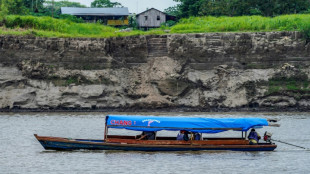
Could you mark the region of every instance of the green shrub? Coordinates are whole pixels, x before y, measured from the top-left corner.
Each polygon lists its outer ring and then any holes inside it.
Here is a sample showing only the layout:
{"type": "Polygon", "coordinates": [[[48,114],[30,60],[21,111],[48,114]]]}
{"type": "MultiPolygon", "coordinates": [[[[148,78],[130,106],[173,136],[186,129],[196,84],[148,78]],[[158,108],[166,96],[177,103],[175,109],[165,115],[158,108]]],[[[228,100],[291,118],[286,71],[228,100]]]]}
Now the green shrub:
{"type": "Polygon", "coordinates": [[[72,22],[81,23],[82,23],[85,21],[81,18],[77,18],[76,16],[65,14],[61,14],[59,17],[59,19],[64,19],[68,20],[72,22]]]}
{"type": "Polygon", "coordinates": [[[309,87],[309,81],[305,81],[303,84],[303,88],[306,89],[309,87]]]}
{"type": "Polygon", "coordinates": [[[280,92],[284,90],[293,91],[305,91],[309,90],[308,87],[310,82],[307,77],[302,79],[301,79],[297,76],[295,77],[289,77],[291,78],[284,77],[278,78],[280,77],[270,79],[268,85],[268,90],[267,94],[270,94],[276,92],[280,92]]]}
{"type": "Polygon", "coordinates": [[[76,84],[79,82],[77,78],[73,77],[70,77],[70,78],[66,80],[65,85],[76,84]]]}
{"type": "Polygon", "coordinates": [[[171,27],[177,24],[177,22],[175,21],[170,20],[166,21],[166,22],[161,24],[161,26],[167,27],[171,27]]]}
{"type": "Polygon", "coordinates": [[[301,86],[302,85],[297,84],[299,85],[297,87],[296,81],[288,81],[287,83],[286,81],[286,86],[287,90],[299,90],[301,86]]]}
{"type": "Polygon", "coordinates": [[[278,86],[273,86],[269,87],[267,94],[276,93],[274,92],[278,92],[282,89],[278,86]]]}

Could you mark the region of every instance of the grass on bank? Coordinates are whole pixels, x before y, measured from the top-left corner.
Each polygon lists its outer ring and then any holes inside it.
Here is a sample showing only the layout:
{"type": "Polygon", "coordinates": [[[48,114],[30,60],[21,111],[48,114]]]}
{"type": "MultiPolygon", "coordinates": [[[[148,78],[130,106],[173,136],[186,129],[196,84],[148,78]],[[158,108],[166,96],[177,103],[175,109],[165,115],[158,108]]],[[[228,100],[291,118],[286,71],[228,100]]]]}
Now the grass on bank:
{"type": "Polygon", "coordinates": [[[210,16],[204,17],[192,17],[184,19],[181,19],[179,23],[171,28],[171,33],[194,33],[217,32],[240,32],[238,31],[246,32],[269,31],[305,31],[310,32],[310,14],[296,14],[294,15],[284,15],[271,18],[272,17],[252,16],[228,17],[214,17],[210,16]]]}
{"type": "Polygon", "coordinates": [[[56,19],[49,17],[22,16],[14,15],[10,15],[3,21],[4,27],[0,28],[0,34],[5,35],[31,35],[43,37],[97,37],[101,38],[114,37],[118,37],[135,35],[139,35],[147,33],[154,34],[164,34],[160,31],[153,31],[145,32],[138,30],[127,32],[119,32],[118,28],[107,26],[96,23],[76,23],[69,20],[61,19],[56,19]]]}
{"type": "Polygon", "coordinates": [[[161,34],[166,34],[165,30],[170,30],[170,33],[196,33],[219,32],[248,32],[271,31],[300,31],[304,33],[307,38],[310,38],[310,14],[296,14],[294,15],[284,15],[272,18],[268,17],[256,16],[226,17],[213,17],[209,16],[205,17],[193,17],[182,19],[175,25],[171,27],[163,27],[145,32],[146,31],[135,30],[128,32],[119,32],[118,28],[111,27],[92,23],[75,23],[69,20],[60,19],[56,19],[49,17],[20,16],[14,15],[10,15],[3,21],[4,27],[0,28],[0,34],[5,35],[31,35],[43,37],[96,37],[100,38],[113,37],[118,37],[136,35],[161,34]]]}

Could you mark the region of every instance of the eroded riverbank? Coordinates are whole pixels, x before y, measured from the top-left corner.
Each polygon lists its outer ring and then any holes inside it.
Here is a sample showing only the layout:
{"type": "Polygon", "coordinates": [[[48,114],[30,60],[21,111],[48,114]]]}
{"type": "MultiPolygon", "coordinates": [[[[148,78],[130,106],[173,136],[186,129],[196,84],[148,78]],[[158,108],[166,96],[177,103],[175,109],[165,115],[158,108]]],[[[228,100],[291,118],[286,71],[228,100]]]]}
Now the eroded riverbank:
{"type": "Polygon", "coordinates": [[[5,111],[151,111],[286,111],[310,111],[310,93],[309,84],[310,70],[309,66],[310,58],[310,45],[299,32],[263,32],[261,33],[223,33],[189,34],[154,36],[136,36],[120,38],[94,39],[48,38],[1,36],[0,41],[0,110],[5,111]]]}

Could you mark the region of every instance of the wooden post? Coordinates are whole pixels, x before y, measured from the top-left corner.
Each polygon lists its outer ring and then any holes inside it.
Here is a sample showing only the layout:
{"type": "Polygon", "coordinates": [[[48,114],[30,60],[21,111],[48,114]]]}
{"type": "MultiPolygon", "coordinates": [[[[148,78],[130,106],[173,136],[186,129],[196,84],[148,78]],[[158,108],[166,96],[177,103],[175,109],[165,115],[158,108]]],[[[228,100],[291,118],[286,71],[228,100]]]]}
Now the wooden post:
{"type": "Polygon", "coordinates": [[[247,137],[247,131],[245,131],[245,135],[244,139],[248,138],[247,137]]]}
{"type": "Polygon", "coordinates": [[[104,140],[108,139],[107,138],[108,131],[107,124],[105,124],[105,129],[104,136],[104,140]]]}
{"type": "Polygon", "coordinates": [[[104,136],[104,140],[108,139],[107,138],[108,132],[107,122],[108,118],[106,115],[105,123],[105,127],[104,136]]]}

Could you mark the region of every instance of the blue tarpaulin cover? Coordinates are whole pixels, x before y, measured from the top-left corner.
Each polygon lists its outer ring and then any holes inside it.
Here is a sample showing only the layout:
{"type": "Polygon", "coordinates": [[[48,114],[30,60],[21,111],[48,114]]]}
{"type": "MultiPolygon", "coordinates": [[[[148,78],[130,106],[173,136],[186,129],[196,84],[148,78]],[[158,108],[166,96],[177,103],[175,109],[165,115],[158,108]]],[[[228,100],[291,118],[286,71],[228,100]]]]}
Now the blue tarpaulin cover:
{"type": "Polygon", "coordinates": [[[268,120],[261,118],[209,118],[187,117],[182,117],[172,116],[168,117],[164,116],[147,116],[125,115],[108,115],[106,118],[107,127],[112,128],[116,128],[132,130],[141,131],[153,131],[170,130],[172,131],[185,130],[193,132],[206,133],[216,133],[228,130],[247,131],[251,128],[256,127],[268,126],[268,120]]]}

